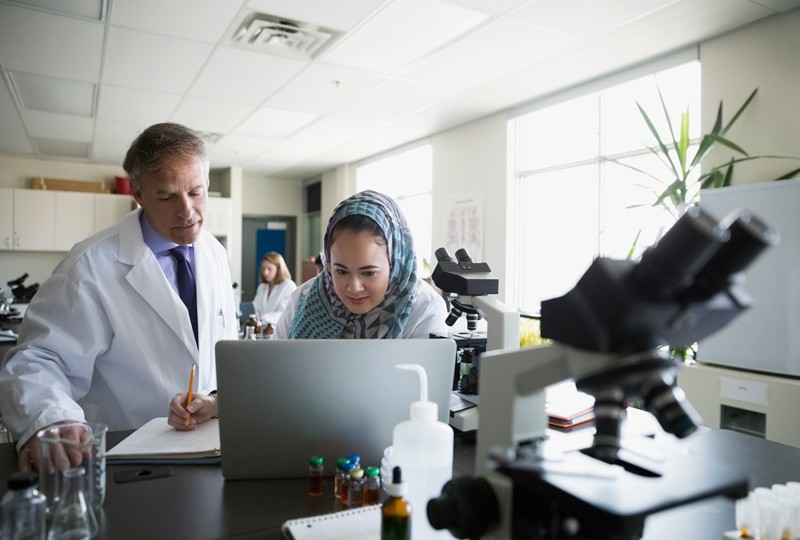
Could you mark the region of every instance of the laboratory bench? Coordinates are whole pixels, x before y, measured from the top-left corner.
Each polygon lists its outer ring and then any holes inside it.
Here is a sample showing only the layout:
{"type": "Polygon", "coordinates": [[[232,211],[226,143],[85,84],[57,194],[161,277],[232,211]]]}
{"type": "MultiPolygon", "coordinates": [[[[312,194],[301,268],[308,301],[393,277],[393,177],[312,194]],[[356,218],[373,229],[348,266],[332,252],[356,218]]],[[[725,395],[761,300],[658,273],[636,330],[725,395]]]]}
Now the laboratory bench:
{"type": "MultiPolygon", "coordinates": [[[[114,481],[114,473],[138,467],[109,464],[107,468],[107,493],[102,513],[98,516],[101,527],[99,539],[152,538],[190,538],[195,539],[237,538],[282,539],[281,526],[287,520],[342,510],[332,493],[332,481],[327,482],[325,496],[309,497],[306,493],[306,482],[302,479],[225,481],[219,465],[171,465],[174,476],[121,484],[114,481]]],[[[800,449],[727,430],[707,430],[682,441],[688,451],[705,456],[714,456],[721,462],[749,473],[752,488],[800,480],[800,449]]],[[[651,515],[646,521],[644,540],[715,540],[734,527],[734,501],[724,497],[716,497],[651,515]]],[[[454,471],[456,476],[469,475],[473,470],[475,447],[474,438],[456,436],[454,452],[454,471]]],[[[0,493],[4,492],[7,478],[16,468],[16,454],[12,443],[0,443],[0,493]]],[[[589,426],[571,433],[552,432],[559,437],[587,437],[594,429],[589,426]]],[[[131,432],[113,432],[108,434],[108,448],[112,447],[131,432]]]]}

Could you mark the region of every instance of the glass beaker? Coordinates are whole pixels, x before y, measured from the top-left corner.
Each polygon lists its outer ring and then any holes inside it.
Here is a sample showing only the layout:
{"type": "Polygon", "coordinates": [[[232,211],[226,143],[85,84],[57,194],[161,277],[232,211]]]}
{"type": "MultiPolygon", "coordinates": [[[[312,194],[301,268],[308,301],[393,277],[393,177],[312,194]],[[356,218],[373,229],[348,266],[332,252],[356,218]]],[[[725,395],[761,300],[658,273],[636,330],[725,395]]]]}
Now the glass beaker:
{"type": "Polygon", "coordinates": [[[83,480],[85,484],[84,492],[88,503],[95,509],[99,510],[104,502],[106,486],[106,440],[107,426],[103,424],[90,424],[82,422],[74,422],[49,426],[37,433],[40,445],[40,458],[38,466],[40,478],[40,491],[48,498],[48,517],[51,517],[62,493],[63,471],[75,467],[84,469],[83,480]]]}

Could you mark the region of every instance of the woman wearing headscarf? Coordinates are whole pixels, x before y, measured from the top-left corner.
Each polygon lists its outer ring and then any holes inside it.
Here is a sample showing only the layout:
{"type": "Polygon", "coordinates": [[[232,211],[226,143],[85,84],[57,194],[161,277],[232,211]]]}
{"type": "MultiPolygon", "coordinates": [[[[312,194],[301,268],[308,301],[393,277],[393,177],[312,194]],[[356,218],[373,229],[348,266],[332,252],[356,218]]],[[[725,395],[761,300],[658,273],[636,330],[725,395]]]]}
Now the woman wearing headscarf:
{"type": "Polygon", "coordinates": [[[323,271],[315,278],[306,282],[295,291],[275,330],[274,338],[312,339],[327,338],[377,339],[388,338],[429,338],[431,333],[447,334],[449,330],[445,323],[448,312],[444,301],[431,286],[417,276],[413,241],[406,220],[395,201],[384,194],[368,190],[356,194],[341,202],[331,215],[324,238],[323,271]]]}

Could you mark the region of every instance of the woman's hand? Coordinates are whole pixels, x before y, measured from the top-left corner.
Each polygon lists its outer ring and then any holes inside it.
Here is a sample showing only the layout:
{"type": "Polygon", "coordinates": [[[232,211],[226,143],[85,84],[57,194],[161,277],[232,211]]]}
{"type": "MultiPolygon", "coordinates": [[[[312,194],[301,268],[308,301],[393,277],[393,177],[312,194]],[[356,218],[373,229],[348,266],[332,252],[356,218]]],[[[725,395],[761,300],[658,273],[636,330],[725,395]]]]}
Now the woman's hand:
{"type": "Polygon", "coordinates": [[[216,396],[198,395],[194,395],[192,401],[188,406],[186,405],[187,393],[181,392],[171,400],[169,408],[168,424],[178,430],[193,430],[197,425],[207,421],[218,416],[218,404],[216,396]]]}

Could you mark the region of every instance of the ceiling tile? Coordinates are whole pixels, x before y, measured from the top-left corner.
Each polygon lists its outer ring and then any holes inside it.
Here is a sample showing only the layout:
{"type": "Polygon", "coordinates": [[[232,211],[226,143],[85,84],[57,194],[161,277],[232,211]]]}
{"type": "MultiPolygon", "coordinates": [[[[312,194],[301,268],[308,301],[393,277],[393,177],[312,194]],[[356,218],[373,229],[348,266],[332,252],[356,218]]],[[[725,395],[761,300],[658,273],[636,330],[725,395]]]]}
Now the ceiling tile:
{"type": "Polygon", "coordinates": [[[267,137],[268,138],[283,138],[295,132],[318,118],[318,115],[307,113],[269,108],[265,107],[260,109],[234,131],[238,134],[267,137]]]}
{"type": "Polygon", "coordinates": [[[190,90],[189,94],[213,99],[225,95],[225,100],[253,104],[261,104],[271,95],[305,67],[305,63],[298,60],[226,47],[221,47],[216,49],[208,63],[204,68],[190,90]]]}
{"type": "Polygon", "coordinates": [[[92,22],[69,17],[56,16],[36,10],[26,9],[0,4],[0,58],[5,69],[20,71],[78,80],[95,82],[99,76],[103,49],[104,24],[97,22],[92,22]]]}
{"type": "Polygon", "coordinates": [[[7,87],[5,83],[1,83],[0,86],[0,108],[14,108],[15,104],[7,87]]]}
{"type": "Polygon", "coordinates": [[[243,4],[243,0],[170,0],[166,2],[162,0],[114,0],[111,15],[111,24],[138,30],[196,41],[215,44],[220,40],[227,29],[230,22],[243,4]]]}
{"type": "Polygon", "coordinates": [[[320,64],[316,64],[309,67],[280,90],[265,104],[273,108],[284,108],[292,110],[321,114],[329,113],[352,99],[369,91],[386,82],[386,78],[369,72],[343,67],[320,64]]]}
{"type": "Polygon", "coordinates": [[[606,0],[602,2],[595,0],[535,0],[510,13],[513,17],[531,24],[582,39],[600,35],[648,13],[664,7],[674,2],[674,0],[606,0]]]}
{"type": "Polygon", "coordinates": [[[345,37],[321,57],[325,62],[389,74],[427,54],[478,25],[489,17],[485,14],[436,0],[395,0],[363,25],[345,37]]]}
{"type": "Polygon", "coordinates": [[[324,1],[307,1],[265,0],[252,0],[247,3],[247,7],[260,12],[341,30],[350,30],[365,17],[383,4],[386,0],[348,0],[345,9],[341,2],[324,1]]]}
{"type": "Polygon", "coordinates": [[[102,85],[100,91],[98,109],[98,118],[108,120],[134,122],[145,125],[167,120],[172,115],[181,99],[181,95],[168,93],[134,89],[110,85],[102,85]]]}
{"type": "Polygon", "coordinates": [[[446,90],[401,80],[387,82],[375,90],[333,112],[332,115],[339,117],[346,116],[371,120],[383,123],[389,123],[430,106],[444,98],[450,93],[446,90]]]}
{"type": "Polygon", "coordinates": [[[0,153],[7,154],[33,154],[33,148],[29,140],[19,117],[19,113],[14,109],[4,108],[0,108],[0,125],[2,125],[2,129],[0,129],[0,153]]]}
{"type": "Polygon", "coordinates": [[[576,41],[574,39],[539,28],[534,27],[524,22],[503,17],[489,23],[464,38],[436,53],[426,60],[401,75],[405,79],[410,79],[445,86],[452,90],[468,88],[533,64],[556,53],[576,41]]]}
{"type": "Polygon", "coordinates": [[[10,76],[16,89],[22,108],[35,110],[79,115],[88,117],[94,115],[95,84],[83,81],[78,81],[32,74],[23,72],[10,72],[10,76]]]}
{"type": "Polygon", "coordinates": [[[445,0],[445,1],[472,9],[495,15],[503,14],[529,1],[530,0],[445,0]]]}
{"type": "Polygon", "coordinates": [[[256,137],[243,135],[231,134],[224,137],[213,146],[210,151],[210,155],[212,167],[219,167],[222,160],[231,163],[240,164],[257,156],[280,143],[280,139],[268,139],[261,137],[256,137]]]}
{"type": "Polygon", "coordinates": [[[189,96],[181,102],[170,120],[181,123],[195,130],[214,133],[224,134],[230,131],[247,117],[253,111],[253,107],[248,105],[189,96]]]}
{"type": "Polygon", "coordinates": [[[31,137],[35,137],[73,141],[88,142],[92,141],[93,125],[93,119],[86,117],[29,110],[31,111],[22,111],[22,117],[31,137]]]}
{"type": "Polygon", "coordinates": [[[122,172],[122,166],[128,145],[122,147],[116,144],[108,144],[101,141],[93,144],[90,150],[91,158],[93,162],[115,165],[119,166],[122,172]]]}
{"type": "Polygon", "coordinates": [[[102,120],[98,120],[95,126],[95,141],[101,141],[105,144],[115,146],[122,149],[124,153],[141,131],[140,124],[102,120]]]}
{"type": "Polygon", "coordinates": [[[210,45],[173,38],[166,37],[113,26],[110,31],[107,58],[104,70],[103,83],[134,88],[176,93],[182,93],[187,90],[208,58],[212,49],[210,45]]]}

